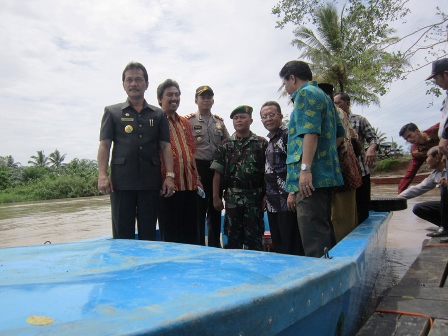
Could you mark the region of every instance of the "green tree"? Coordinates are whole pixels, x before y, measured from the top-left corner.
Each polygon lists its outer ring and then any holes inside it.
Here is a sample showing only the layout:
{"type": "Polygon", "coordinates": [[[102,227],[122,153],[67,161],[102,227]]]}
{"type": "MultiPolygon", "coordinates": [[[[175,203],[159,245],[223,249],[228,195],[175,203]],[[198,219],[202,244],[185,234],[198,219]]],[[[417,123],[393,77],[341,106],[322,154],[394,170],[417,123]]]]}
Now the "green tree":
{"type": "Polygon", "coordinates": [[[31,156],[30,158],[34,160],[28,160],[28,164],[30,164],[34,166],[44,167],[48,166],[48,157],[46,157],[43,150],[39,151],[37,151],[37,156],[31,156]]]}
{"type": "Polygon", "coordinates": [[[374,128],[374,130],[378,138],[378,144],[384,143],[387,138],[386,133],[381,132],[378,127],[376,128],[374,128]]]}
{"type": "Polygon", "coordinates": [[[320,82],[331,83],[339,91],[349,93],[353,101],[362,105],[368,105],[372,103],[379,104],[379,96],[387,92],[385,83],[389,83],[396,78],[407,62],[400,54],[395,55],[382,50],[382,47],[393,42],[397,37],[389,37],[393,30],[389,29],[383,31],[384,36],[380,41],[376,40],[366,43],[366,35],[352,32],[357,30],[359,22],[352,17],[353,13],[344,14],[344,12],[339,16],[336,6],[331,2],[315,10],[315,18],[316,32],[302,24],[294,30],[295,39],[291,42],[302,52],[299,57],[310,60],[314,79],[320,82]]]}
{"type": "Polygon", "coordinates": [[[97,161],[93,160],[86,159],[82,159],[74,158],[74,159],[64,166],[64,172],[67,174],[74,174],[86,177],[89,176],[97,176],[98,174],[98,166],[97,161]]]}
{"type": "Polygon", "coordinates": [[[56,150],[54,152],[50,154],[48,158],[51,163],[51,166],[56,169],[58,169],[63,165],[62,161],[63,162],[66,156],[66,154],[61,155],[61,154],[58,149],[54,149],[56,150]]]}
{"type": "Polygon", "coordinates": [[[330,82],[341,91],[347,92],[353,97],[353,101],[362,104],[378,103],[378,96],[387,93],[389,83],[423,66],[407,67],[411,58],[418,53],[426,51],[431,58],[427,63],[445,55],[446,39],[444,26],[448,20],[448,16],[436,7],[439,20],[400,38],[391,36],[394,32],[390,25],[395,21],[402,21],[410,11],[406,6],[407,0],[347,0],[340,17],[334,5],[339,1],[317,0],[281,0],[271,11],[281,19],[276,22],[279,29],[290,23],[296,25],[295,38],[292,43],[304,51],[301,56],[311,60],[311,66],[320,81],[330,82]],[[409,48],[395,52],[386,52],[403,41],[411,42],[409,48]],[[310,24],[317,26],[317,33],[305,26],[310,24]]]}

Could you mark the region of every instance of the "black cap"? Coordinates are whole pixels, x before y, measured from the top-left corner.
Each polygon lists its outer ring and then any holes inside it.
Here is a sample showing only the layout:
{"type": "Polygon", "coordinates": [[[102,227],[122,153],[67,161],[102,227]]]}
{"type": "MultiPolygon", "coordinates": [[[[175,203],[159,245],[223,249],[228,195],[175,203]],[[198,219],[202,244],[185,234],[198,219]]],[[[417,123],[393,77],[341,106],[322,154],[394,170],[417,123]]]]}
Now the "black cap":
{"type": "Polygon", "coordinates": [[[326,83],[321,83],[317,85],[319,86],[317,87],[321,88],[324,92],[324,93],[330,96],[333,96],[334,90],[334,86],[332,84],[326,83]]]}
{"type": "Polygon", "coordinates": [[[448,70],[448,58],[444,58],[433,62],[432,65],[432,71],[431,75],[425,80],[429,80],[435,77],[435,75],[442,72],[446,70],[448,70]]]}
{"type": "Polygon", "coordinates": [[[196,89],[196,96],[203,95],[207,95],[214,96],[214,93],[210,86],[201,86],[196,89]]]}

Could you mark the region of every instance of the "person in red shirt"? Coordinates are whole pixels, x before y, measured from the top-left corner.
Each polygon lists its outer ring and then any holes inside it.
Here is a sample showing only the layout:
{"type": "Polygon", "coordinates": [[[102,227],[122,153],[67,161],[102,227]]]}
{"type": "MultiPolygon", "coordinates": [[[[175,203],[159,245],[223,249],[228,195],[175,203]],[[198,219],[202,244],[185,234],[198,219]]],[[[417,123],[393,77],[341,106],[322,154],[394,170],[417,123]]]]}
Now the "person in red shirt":
{"type": "Polygon", "coordinates": [[[414,178],[422,164],[425,162],[428,156],[427,153],[430,148],[438,145],[439,141],[438,130],[439,132],[439,122],[421,133],[418,127],[413,123],[408,123],[401,128],[399,135],[412,145],[411,149],[412,159],[410,166],[398,185],[398,194],[399,194],[406,190],[414,178]]]}

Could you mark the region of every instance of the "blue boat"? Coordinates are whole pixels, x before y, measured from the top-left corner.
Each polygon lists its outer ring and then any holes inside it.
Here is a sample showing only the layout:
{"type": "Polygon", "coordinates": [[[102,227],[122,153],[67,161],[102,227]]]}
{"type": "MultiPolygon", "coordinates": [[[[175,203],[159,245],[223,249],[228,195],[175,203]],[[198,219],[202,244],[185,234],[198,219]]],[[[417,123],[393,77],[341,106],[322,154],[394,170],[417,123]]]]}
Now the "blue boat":
{"type": "Polygon", "coordinates": [[[389,213],[371,212],[371,216],[329,252],[331,259],[319,259],[245,250],[228,250],[172,243],[105,239],[71,243],[0,249],[0,335],[318,335],[354,335],[360,327],[374,283],[384,261],[389,213]]]}

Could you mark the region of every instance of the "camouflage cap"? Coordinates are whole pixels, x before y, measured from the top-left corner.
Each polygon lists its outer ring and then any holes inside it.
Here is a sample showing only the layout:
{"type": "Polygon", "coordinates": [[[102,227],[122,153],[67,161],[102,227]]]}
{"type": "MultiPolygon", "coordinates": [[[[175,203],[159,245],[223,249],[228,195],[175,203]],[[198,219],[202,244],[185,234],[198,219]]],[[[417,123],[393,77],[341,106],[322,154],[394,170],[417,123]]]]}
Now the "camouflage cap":
{"type": "Polygon", "coordinates": [[[246,113],[252,116],[253,108],[250,106],[246,105],[242,105],[240,106],[239,106],[232,111],[230,115],[230,118],[233,119],[233,116],[238,113],[246,113]]]}
{"type": "Polygon", "coordinates": [[[201,86],[196,89],[196,93],[195,95],[196,97],[200,95],[207,95],[214,96],[214,93],[210,86],[201,86]]]}

